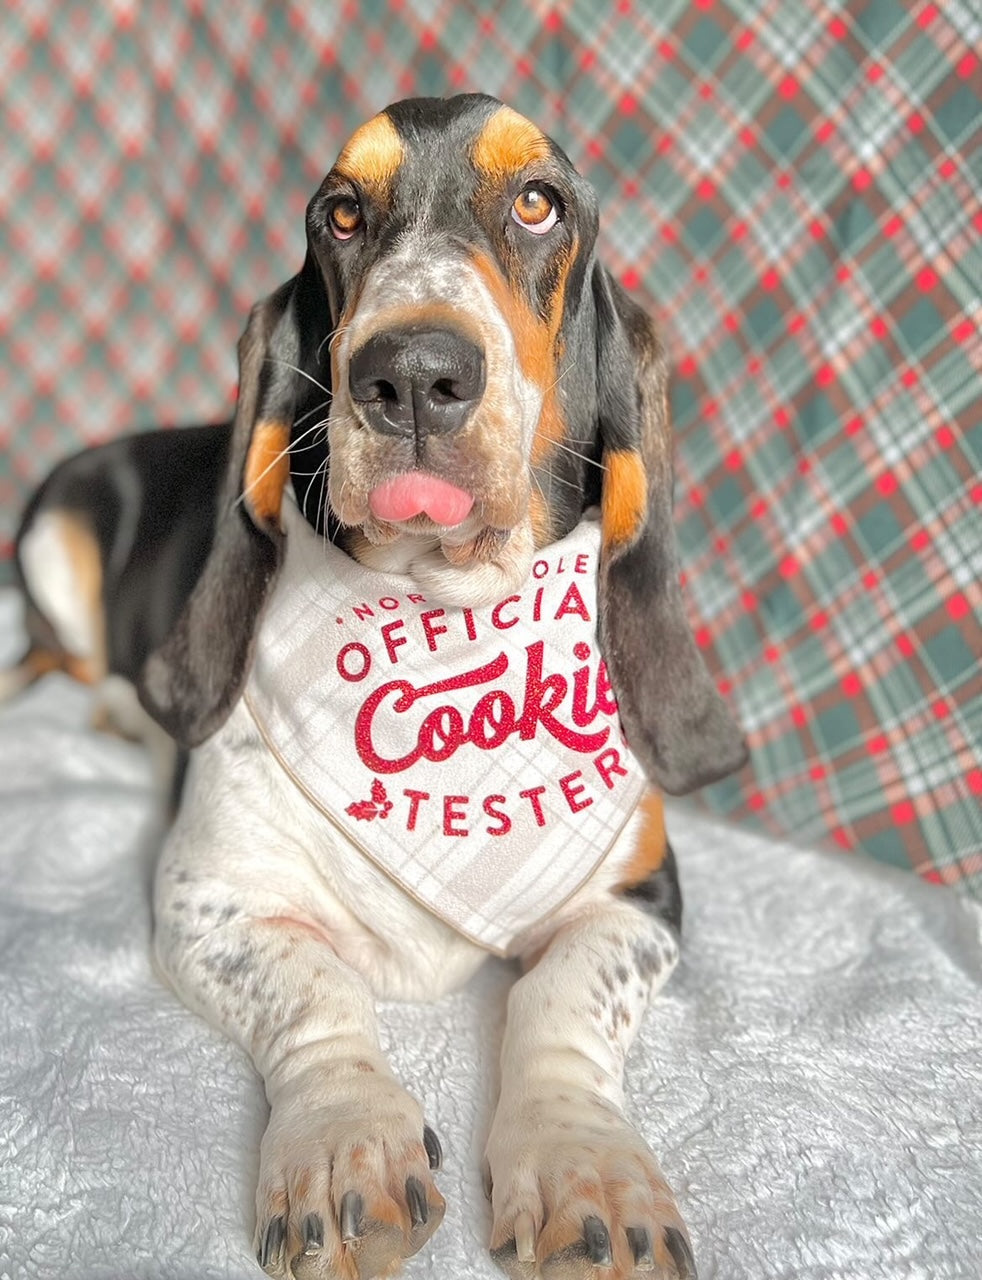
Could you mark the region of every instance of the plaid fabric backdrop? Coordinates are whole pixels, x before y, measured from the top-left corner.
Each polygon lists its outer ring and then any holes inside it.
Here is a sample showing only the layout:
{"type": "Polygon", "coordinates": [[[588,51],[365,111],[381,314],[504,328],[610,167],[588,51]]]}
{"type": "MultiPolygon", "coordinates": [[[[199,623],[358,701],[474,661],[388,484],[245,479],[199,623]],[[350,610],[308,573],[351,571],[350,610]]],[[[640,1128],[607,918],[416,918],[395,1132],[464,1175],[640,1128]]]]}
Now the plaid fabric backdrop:
{"type": "Polygon", "coordinates": [[[0,221],[0,403],[0,507],[6,551],[25,494],[55,460],[78,445],[139,425],[226,417],[235,385],[234,345],[249,305],[295,271],[303,256],[303,207],[349,131],[391,99],[480,88],[506,100],[554,134],[602,193],[606,257],[626,285],[659,313],[676,370],[677,518],[697,639],[750,734],[753,766],[704,794],[715,809],[812,842],[824,838],[941,880],[982,889],[982,737],[980,297],[980,16],[971,3],[685,0],[494,4],[409,0],[262,5],[122,0],[95,5],[13,2],[0,23],[0,221]]]}

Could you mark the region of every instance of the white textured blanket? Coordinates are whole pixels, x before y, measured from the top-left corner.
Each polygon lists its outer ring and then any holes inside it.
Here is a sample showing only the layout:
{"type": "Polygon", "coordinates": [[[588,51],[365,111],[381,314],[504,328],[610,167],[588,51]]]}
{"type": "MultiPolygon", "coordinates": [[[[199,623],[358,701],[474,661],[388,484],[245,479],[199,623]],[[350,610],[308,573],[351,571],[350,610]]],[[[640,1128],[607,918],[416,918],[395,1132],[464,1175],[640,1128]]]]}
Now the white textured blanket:
{"type": "MultiPolygon", "coordinates": [[[[630,1108],[678,1191],[704,1280],[978,1280],[982,1272],[982,951],[979,908],[910,877],[862,862],[802,852],[732,831],[680,810],[670,816],[688,908],[683,964],[646,1021],[628,1069],[630,1108]]],[[[0,1279],[15,1280],[259,1277],[250,1253],[253,1187],[265,1110],[259,1082],[241,1052],[185,1009],[153,976],[149,962],[149,878],[153,855],[149,770],[138,749],[88,731],[88,693],[55,675],[0,713],[0,1279]]],[[[499,1275],[483,1251],[489,1223],[478,1176],[509,970],[492,961],[467,990],[434,1006],[383,1006],[383,1042],[400,1076],[419,1096],[445,1147],[446,1220],[429,1249],[410,1262],[407,1275],[455,1280],[499,1275]]],[[[0,602],[0,662],[18,647],[10,594],[0,602]]]]}

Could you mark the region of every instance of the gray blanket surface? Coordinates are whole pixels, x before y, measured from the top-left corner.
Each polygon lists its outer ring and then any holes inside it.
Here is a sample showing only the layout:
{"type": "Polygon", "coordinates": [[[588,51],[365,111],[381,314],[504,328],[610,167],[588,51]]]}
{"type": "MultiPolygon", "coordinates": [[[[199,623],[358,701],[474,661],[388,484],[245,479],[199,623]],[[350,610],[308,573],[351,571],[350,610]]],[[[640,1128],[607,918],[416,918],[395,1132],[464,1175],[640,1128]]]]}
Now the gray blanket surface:
{"type": "MultiPolygon", "coordinates": [[[[982,908],[906,875],[842,856],[804,852],[716,825],[680,807],[668,815],[687,897],[683,963],[646,1020],[628,1067],[629,1111],[661,1159],[691,1228],[702,1280],[978,1280],[982,1273],[982,908]]],[[[149,887],[154,845],[149,767],[138,748],[90,731],[88,692],[53,675],[0,714],[0,1280],[258,1278],[250,1252],[256,1155],[265,1112],[260,1083],[242,1053],[182,1006],[151,973],[149,887]]],[[[463,992],[431,1006],[382,1006],[382,1040],[399,1075],[420,1098],[445,1147],[446,1220],[428,1249],[410,1262],[406,1275],[455,1280],[499,1275],[484,1252],[490,1222],[478,1175],[510,969],[492,961],[463,992]]],[[[0,661],[17,647],[14,604],[0,600],[0,661]]]]}

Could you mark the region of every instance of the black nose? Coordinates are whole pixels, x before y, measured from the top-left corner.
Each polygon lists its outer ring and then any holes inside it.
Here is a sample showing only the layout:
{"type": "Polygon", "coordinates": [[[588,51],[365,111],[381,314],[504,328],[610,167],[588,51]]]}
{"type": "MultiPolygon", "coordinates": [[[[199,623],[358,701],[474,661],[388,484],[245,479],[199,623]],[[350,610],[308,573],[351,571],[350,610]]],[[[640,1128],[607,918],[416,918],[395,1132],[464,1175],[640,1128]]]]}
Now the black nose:
{"type": "Polygon", "coordinates": [[[405,328],[379,332],[358,349],[349,363],[349,386],[351,395],[372,428],[384,434],[413,437],[453,432],[461,428],[483,393],[485,382],[484,358],[479,348],[466,338],[450,330],[427,330],[405,328]]]}

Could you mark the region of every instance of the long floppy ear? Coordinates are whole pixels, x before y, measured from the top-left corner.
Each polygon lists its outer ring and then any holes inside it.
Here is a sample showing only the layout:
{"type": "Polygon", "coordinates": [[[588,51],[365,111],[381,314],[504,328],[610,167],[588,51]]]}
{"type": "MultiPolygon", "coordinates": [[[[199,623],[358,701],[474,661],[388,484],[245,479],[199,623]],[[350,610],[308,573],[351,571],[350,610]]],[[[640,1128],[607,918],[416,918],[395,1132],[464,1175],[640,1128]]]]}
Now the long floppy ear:
{"type": "Polygon", "coordinates": [[[652,323],[599,264],[592,273],[596,317],[598,418],[602,448],[602,547],[599,585],[601,642],[628,743],[650,778],[671,794],[683,794],[729,774],[743,765],[748,757],[741,734],[702,661],[684,613],[672,513],[673,474],[665,360],[652,323]]]}
{"type": "Polygon", "coordinates": [[[166,641],[146,660],[139,683],[140,699],[146,709],[180,743],[189,748],[201,743],[222,725],[239,696],[249,671],[259,616],[278,573],[284,551],[279,521],[283,490],[289,474],[289,442],[295,409],[296,385],[293,370],[300,358],[296,315],[299,275],[254,307],[239,345],[239,392],[226,472],[217,500],[214,540],[200,575],[166,641]]]}

